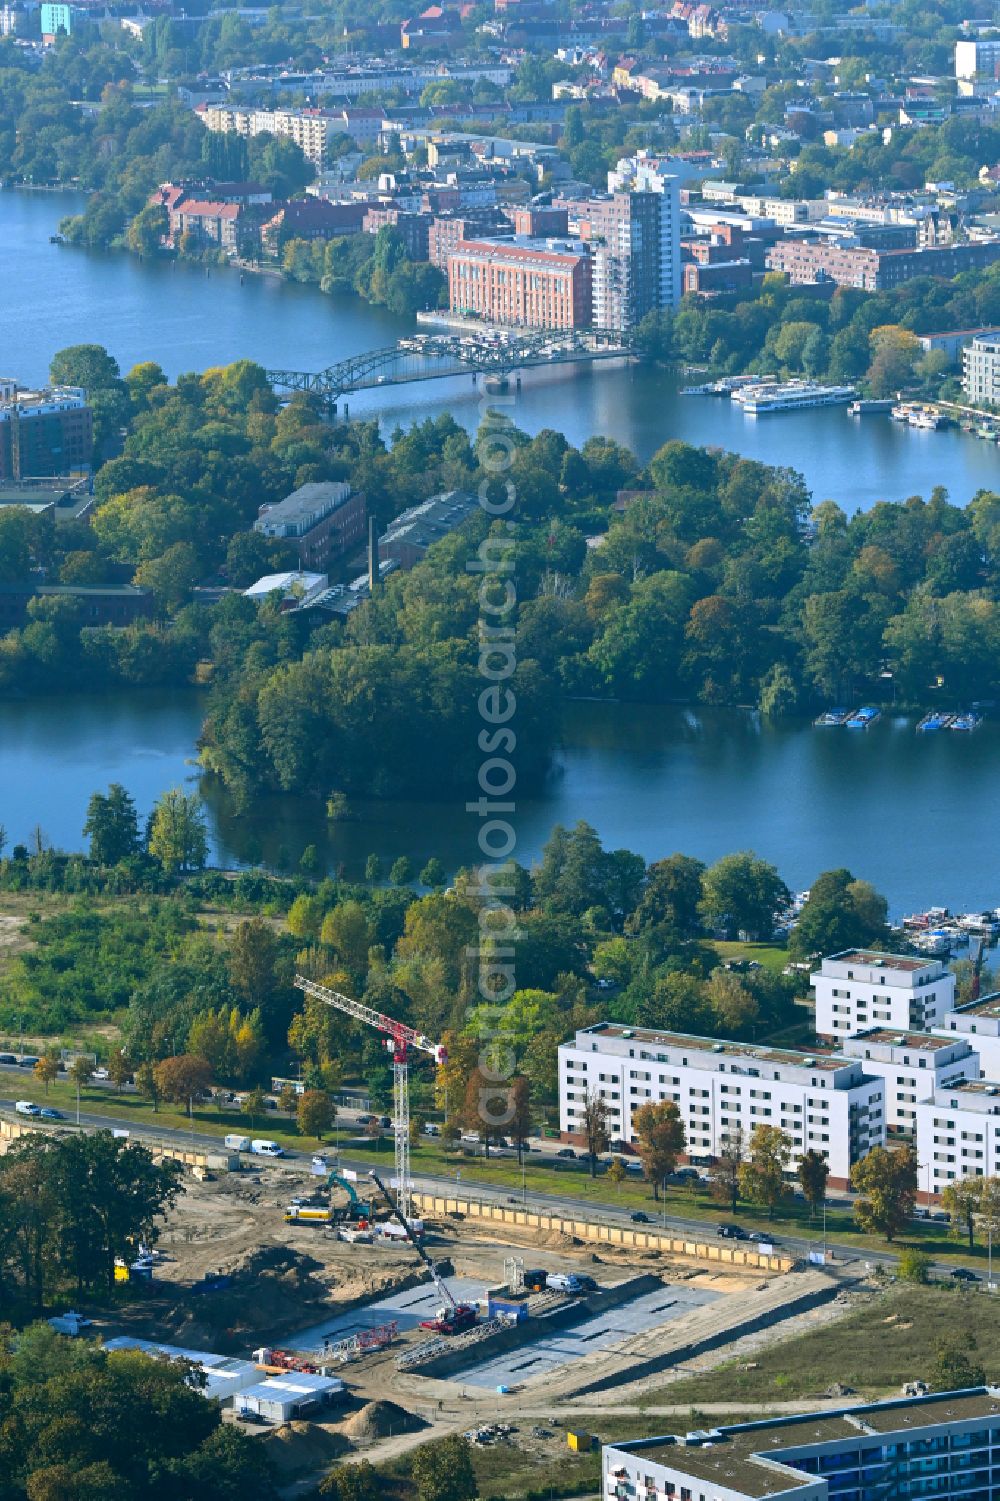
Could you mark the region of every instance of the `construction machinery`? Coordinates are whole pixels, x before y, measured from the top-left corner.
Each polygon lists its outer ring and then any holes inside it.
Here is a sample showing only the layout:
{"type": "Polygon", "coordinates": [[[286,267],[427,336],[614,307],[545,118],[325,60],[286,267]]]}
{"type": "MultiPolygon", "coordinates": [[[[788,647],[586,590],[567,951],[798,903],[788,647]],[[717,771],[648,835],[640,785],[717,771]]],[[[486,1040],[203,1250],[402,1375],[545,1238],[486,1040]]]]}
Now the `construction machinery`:
{"type": "Polygon", "coordinates": [[[393,1124],[395,1151],[395,1184],[398,1207],[404,1217],[410,1216],[411,1205],[409,1078],[409,1061],[412,1052],[420,1052],[430,1055],[439,1066],[447,1061],[447,1050],[411,1027],[304,976],[296,975],[293,984],[304,993],[379,1031],[386,1039],[386,1046],[393,1060],[394,1101],[393,1124]]]}
{"type": "Polygon", "coordinates": [[[360,1229],[368,1230],[369,1226],[370,1210],[361,1201],[352,1181],[346,1174],[334,1169],[327,1174],[324,1186],[331,1196],[334,1189],[341,1189],[347,1194],[348,1202],[346,1206],[294,1201],[285,1209],[284,1218],[286,1223],[332,1227],[338,1225],[342,1221],[355,1222],[360,1229]]]}
{"type": "Polygon", "coordinates": [[[455,1299],[432,1259],[420,1243],[419,1239],[398,1204],[392,1197],[376,1172],[371,1169],[369,1176],[376,1186],[391,1212],[399,1222],[420,1259],[427,1269],[443,1303],[435,1312],[433,1317],[420,1323],[421,1328],[428,1329],[442,1335],[453,1335],[465,1332],[476,1324],[479,1316],[478,1305],[459,1302],[455,1299]]]}

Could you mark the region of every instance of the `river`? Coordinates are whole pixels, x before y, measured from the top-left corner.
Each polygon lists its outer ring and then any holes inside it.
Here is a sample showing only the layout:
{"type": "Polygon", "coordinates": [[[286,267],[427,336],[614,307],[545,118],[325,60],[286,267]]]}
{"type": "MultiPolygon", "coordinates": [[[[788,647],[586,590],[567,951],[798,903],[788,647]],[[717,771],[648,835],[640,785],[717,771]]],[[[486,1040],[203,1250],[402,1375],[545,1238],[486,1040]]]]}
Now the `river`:
{"type": "MultiPolygon", "coordinates": [[[[1000,725],[989,722],[973,735],[916,736],[912,720],[888,716],[867,733],[816,729],[803,720],[773,726],[750,712],[587,702],[568,704],[553,772],[541,795],[516,800],[517,857],[527,863],[537,857],[554,824],[586,819],[598,829],[607,847],[629,847],[651,860],[679,850],[710,861],[734,849],[751,848],[776,863],[790,885],[801,890],[822,870],[845,864],[888,894],[895,916],[939,901],[961,910],[1000,904],[998,764],[1000,725]]],[[[161,791],[173,785],[196,785],[195,744],[201,721],[201,699],[195,692],[152,692],[0,704],[0,817],[10,842],[29,841],[36,824],[57,847],[79,849],[90,793],[118,779],[131,790],[143,819],[161,791]]],[[[354,821],[327,825],[316,803],[284,797],[261,800],[246,816],[234,817],[218,787],[204,783],[214,861],[225,865],[261,863],[290,872],[308,844],[316,844],[325,869],[359,876],[370,852],[388,862],[405,853],[418,868],[432,853],[450,870],[476,860],[475,823],[458,799],[437,803],[354,801],[354,821]]]]}
{"type": "MultiPolygon", "coordinates": [[[[388,345],[413,328],[413,322],[349,297],[326,298],[315,289],[261,276],[240,277],[225,269],[138,259],[124,253],[101,254],[48,242],[63,215],[77,210],[84,200],[71,193],[0,192],[0,373],[26,382],[44,382],[51,355],[69,343],[103,342],[125,370],[141,360],[156,359],[170,376],[247,356],[274,367],[315,371],[353,354],[388,345]]],[[[883,416],[851,420],[840,407],[751,418],[727,400],[679,396],[677,374],[633,365],[598,365],[528,371],[508,410],[528,432],[554,427],[578,445],[595,433],[615,437],[645,460],[668,438],[722,446],[768,463],[789,465],[803,473],[816,500],[834,498],[850,512],[884,499],[901,499],[943,483],[956,501],[964,503],[980,488],[1000,485],[1000,462],[995,447],[956,431],[932,432],[907,429],[883,416]]],[[[349,403],[353,413],[378,413],[387,431],[448,409],[471,431],[478,423],[483,398],[469,377],[361,393],[349,403]]]]}
{"type": "MultiPolygon", "coordinates": [[[[568,706],[556,768],[543,794],[517,804],[518,857],[535,857],[554,823],[588,819],[610,847],[627,846],[651,859],[679,850],[710,860],[731,849],[751,847],[776,863],[791,886],[804,887],[823,869],[844,863],[888,893],[894,914],[939,901],[957,908],[1000,904],[1000,773],[1000,725],[987,724],[974,736],[916,737],[912,722],[888,717],[867,734],[815,730],[805,722],[770,726],[751,714],[587,703],[568,706]]],[[[214,269],[96,254],[48,243],[62,216],[79,206],[72,194],[0,193],[0,375],[43,382],[52,352],[72,342],[101,341],[127,367],[154,358],[172,375],[247,355],[269,365],[313,370],[356,352],[390,343],[411,325],[351,298],[325,299],[316,290],[214,269]]],[[[945,484],[960,502],[1000,478],[996,449],[957,433],[918,433],[877,418],[852,422],[839,408],[750,420],[725,401],[679,397],[673,375],[634,367],[529,372],[512,410],[525,429],[560,428],[577,444],[593,433],[610,434],[646,457],[670,436],[717,444],[802,470],[816,498],[833,497],[850,510],[945,484]]],[[[118,779],[131,790],[144,816],[161,790],[193,779],[202,701],[194,691],[0,704],[0,818],[11,841],[27,840],[36,823],[61,848],[79,848],[88,795],[118,779]]],[[[460,804],[359,803],[355,821],[327,827],[312,804],[272,798],[237,820],[216,788],[205,785],[214,860],[293,868],[306,844],[317,843],[326,868],[358,874],[368,853],[442,858],[450,870],[476,857],[475,828],[460,804]]],[[[481,398],[469,380],[450,380],[359,396],[352,410],[378,412],[387,428],[447,409],[474,428],[481,398]]]]}

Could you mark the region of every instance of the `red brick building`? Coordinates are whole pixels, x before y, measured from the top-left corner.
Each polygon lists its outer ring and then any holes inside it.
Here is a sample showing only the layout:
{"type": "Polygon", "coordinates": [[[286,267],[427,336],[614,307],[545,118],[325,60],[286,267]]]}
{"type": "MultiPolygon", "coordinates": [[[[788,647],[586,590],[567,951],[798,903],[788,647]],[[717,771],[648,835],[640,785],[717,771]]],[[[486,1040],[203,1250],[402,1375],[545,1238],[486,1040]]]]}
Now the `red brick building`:
{"type": "Polygon", "coordinates": [[[329,562],[351,551],[365,537],[367,516],[365,494],[352,491],[350,485],[343,482],[312,482],[304,485],[278,503],[262,506],[253,530],[263,535],[288,541],[297,551],[299,569],[322,572],[329,562]]]}
{"type": "Polygon", "coordinates": [[[565,329],[589,326],[591,319],[592,289],[590,256],[584,248],[538,246],[499,241],[462,241],[448,258],[449,310],[506,325],[540,328],[565,329]]]}

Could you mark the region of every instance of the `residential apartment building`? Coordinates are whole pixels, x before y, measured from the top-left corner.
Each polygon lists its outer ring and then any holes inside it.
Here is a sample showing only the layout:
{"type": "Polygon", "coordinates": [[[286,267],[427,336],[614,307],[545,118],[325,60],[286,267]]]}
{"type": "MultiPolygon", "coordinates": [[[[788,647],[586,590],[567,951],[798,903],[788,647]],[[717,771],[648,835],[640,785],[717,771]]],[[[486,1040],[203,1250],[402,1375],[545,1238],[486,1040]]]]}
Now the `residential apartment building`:
{"type": "Polygon", "coordinates": [[[93,427],[92,412],[83,389],[74,387],[55,387],[37,390],[21,388],[14,379],[0,378],[0,483],[45,476],[62,475],[90,467],[93,447],[93,427]]]}
{"type": "Polygon", "coordinates": [[[980,1075],[980,1057],[967,1040],[956,1037],[950,1039],[924,1032],[894,1033],[891,1029],[875,1028],[846,1039],[842,1045],[844,1055],[862,1060],[865,1074],[881,1077],[884,1085],[884,1112],[887,1131],[914,1136],[916,1131],[916,1107],[937,1091],[946,1089],[967,1079],[977,1080],[980,1075]]]}
{"type": "Polygon", "coordinates": [[[1000,1084],[978,1079],[963,1081],[948,1088],[936,1090],[930,1098],[917,1104],[916,1140],[919,1169],[918,1187],[922,1194],[940,1194],[951,1182],[969,1177],[996,1175],[1000,1169],[1000,1084]]]}
{"type": "MultiPolygon", "coordinates": [[[[307,159],[319,170],[323,170],[328,161],[328,145],[336,137],[350,133],[350,116],[346,112],[317,109],[259,109],[228,104],[206,104],[198,106],[196,111],[207,129],[219,132],[232,132],[248,137],[264,133],[289,138],[299,145],[307,159]]],[[[365,140],[373,139],[369,118],[367,114],[363,117],[365,140]]]]}
{"type": "Polygon", "coordinates": [[[994,1465],[1000,1465],[1000,1387],[980,1388],[822,1410],[818,1413],[771,1418],[699,1432],[606,1445],[602,1454],[602,1501],[756,1501],[786,1497],[800,1501],[890,1501],[894,1498],[932,1498],[936,1501],[995,1501],[994,1465]]]}
{"type": "Polygon", "coordinates": [[[957,79],[970,79],[980,77],[995,79],[1000,73],[1000,37],[958,41],[955,46],[955,75],[957,79]]]}
{"type": "Polygon", "coordinates": [[[468,212],[435,212],[429,221],[427,257],[431,264],[447,273],[448,258],[462,241],[470,241],[513,237],[510,221],[495,205],[468,212]]]}
{"type": "Polygon", "coordinates": [[[591,259],[585,245],[570,241],[513,240],[509,241],[487,240],[460,242],[448,258],[449,306],[451,311],[511,326],[551,329],[570,329],[588,326],[591,321],[591,259]]]}
{"type": "Polygon", "coordinates": [[[974,338],[962,349],[962,382],[964,393],[970,402],[1000,407],[1000,334],[985,334],[974,338]]]}
{"type": "Polygon", "coordinates": [[[309,196],[272,206],[276,209],[261,227],[261,244],[270,255],[277,255],[287,240],[328,240],[361,232],[368,209],[364,202],[340,203],[309,196]]]}
{"type": "Polygon", "coordinates": [[[838,285],[873,291],[886,290],[920,276],[951,278],[967,270],[987,267],[1000,258],[1000,239],[975,241],[959,244],[885,250],[861,247],[852,247],[811,240],[790,239],[776,242],[767,256],[768,269],[786,273],[793,284],[808,284],[833,281],[838,285]]]}
{"type": "Polygon", "coordinates": [[[980,1066],[979,1077],[988,1081],[1000,1081],[1000,991],[983,997],[947,1012],[935,1030],[935,1035],[942,1037],[964,1037],[979,1057],[980,1066]]]}
{"type": "Polygon", "coordinates": [[[298,555],[298,568],[312,572],[323,572],[328,563],[350,551],[365,537],[366,507],[364,493],[354,493],[346,482],[312,482],[304,485],[279,502],[262,506],[253,529],[264,536],[283,539],[293,544],[298,555]]]}
{"type": "Polygon", "coordinates": [[[892,955],[872,950],[849,950],[823,959],[819,970],[810,974],[816,1004],[815,1033],[841,1044],[846,1037],[878,1026],[898,1033],[926,1031],[940,1024],[946,1012],[953,1010],[956,978],[939,959],[892,955]]]}
{"type": "Polygon", "coordinates": [[[852,1163],[886,1140],[882,1078],[867,1075],[859,1059],[829,1054],[817,1055],[603,1023],[582,1030],[558,1049],[560,1128],[564,1138],[583,1141],[584,1112],[588,1097],[600,1097],[606,1104],[610,1137],[629,1143],[634,1139],[633,1114],[641,1105],[669,1100],[677,1104],[685,1127],[688,1158],[706,1163],[716,1157],[740,1129],[747,1144],[756,1125],[776,1126],[786,1132],[792,1142],[793,1166],[808,1149],[819,1151],[828,1161],[832,1186],[846,1187],[852,1163]]]}

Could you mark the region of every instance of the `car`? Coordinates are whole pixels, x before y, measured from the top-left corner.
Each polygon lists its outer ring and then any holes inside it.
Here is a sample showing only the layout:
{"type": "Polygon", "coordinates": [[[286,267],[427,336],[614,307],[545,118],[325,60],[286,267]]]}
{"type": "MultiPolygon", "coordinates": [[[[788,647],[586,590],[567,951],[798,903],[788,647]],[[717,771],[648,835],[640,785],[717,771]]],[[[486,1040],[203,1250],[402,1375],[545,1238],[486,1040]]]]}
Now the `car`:
{"type": "Polygon", "coordinates": [[[15,1102],[15,1113],[23,1116],[32,1117],[39,1117],[41,1113],[40,1107],[30,1101],[22,1101],[15,1102]]]}
{"type": "Polygon", "coordinates": [[[650,1223],[650,1217],[646,1212],[639,1210],[633,1211],[630,1215],[630,1220],[635,1223],[650,1223]]]}
{"type": "Polygon", "coordinates": [[[700,1176],[696,1168],[688,1167],[682,1167],[675,1170],[671,1176],[676,1182],[697,1181],[700,1176]]]}
{"type": "Polygon", "coordinates": [[[93,1075],[93,1078],[98,1081],[107,1081],[110,1077],[108,1069],[104,1066],[95,1068],[93,1075]]]}
{"type": "Polygon", "coordinates": [[[576,1158],[576,1151],[570,1147],[566,1147],[556,1151],[555,1155],[559,1158],[572,1159],[576,1158]]]}
{"type": "Polygon", "coordinates": [[[424,1125],[423,1131],[425,1135],[429,1137],[439,1137],[441,1134],[440,1126],[433,1122],[429,1122],[424,1125]]]}
{"type": "Polygon", "coordinates": [[[723,1224],[718,1226],[716,1232],[719,1237],[740,1240],[746,1240],[750,1238],[746,1232],[741,1226],[733,1224],[723,1224]]]}
{"type": "Polygon", "coordinates": [[[567,1292],[577,1292],[582,1290],[579,1280],[575,1274],[556,1272],[548,1275],[547,1284],[550,1289],[567,1292]]]}
{"type": "Polygon", "coordinates": [[[62,1120],[65,1118],[62,1112],[53,1107],[44,1106],[39,1110],[40,1118],[48,1120],[62,1120]]]}
{"type": "Polygon", "coordinates": [[[774,1245],[780,1244],[776,1237],[765,1232],[759,1231],[751,1231],[748,1236],[748,1239],[753,1242],[774,1245]]]}
{"type": "Polygon", "coordinates": [[[383,1129],[391,1129],[392,1125],[391,1118],[385,1115],[377,1117],[379,1127],[383,1129]]]}
{"type": "Polygon", "coordinates": [[[597,1291],[599,1286],[595,1278],[588,1274],[578,1273],[575,1275],[579,1288],[584,1291],[597,1291]]]}
{"type": "Polygon", "coordinates": [[[17,1065],[17,1056],[12,1053],[0,1053],[0,1064],[5,1065],[17,1065]]]}
{"type": "Polygon", "coordinates": [[[361,1114],[356,1117],[356,1124],[359,1126],[367,1126],[371,1124],[374,1118],[369,1114],[361,1114]]]}
{"type": "Polygon", "coordinates": [[[956,1280],[968,1282],[978,1282],[980,1279],[976,1273],[965,1267],[957,1267],[951,1270],[951,1277],[956,1280]]]}
{"type": "Polygon", "coordinates": [[[40,1061],[38,1057],[34,1055],[23,1055],[18,1060],[19,1067],[26,1068],[32,1067],[40,1061]]]}

